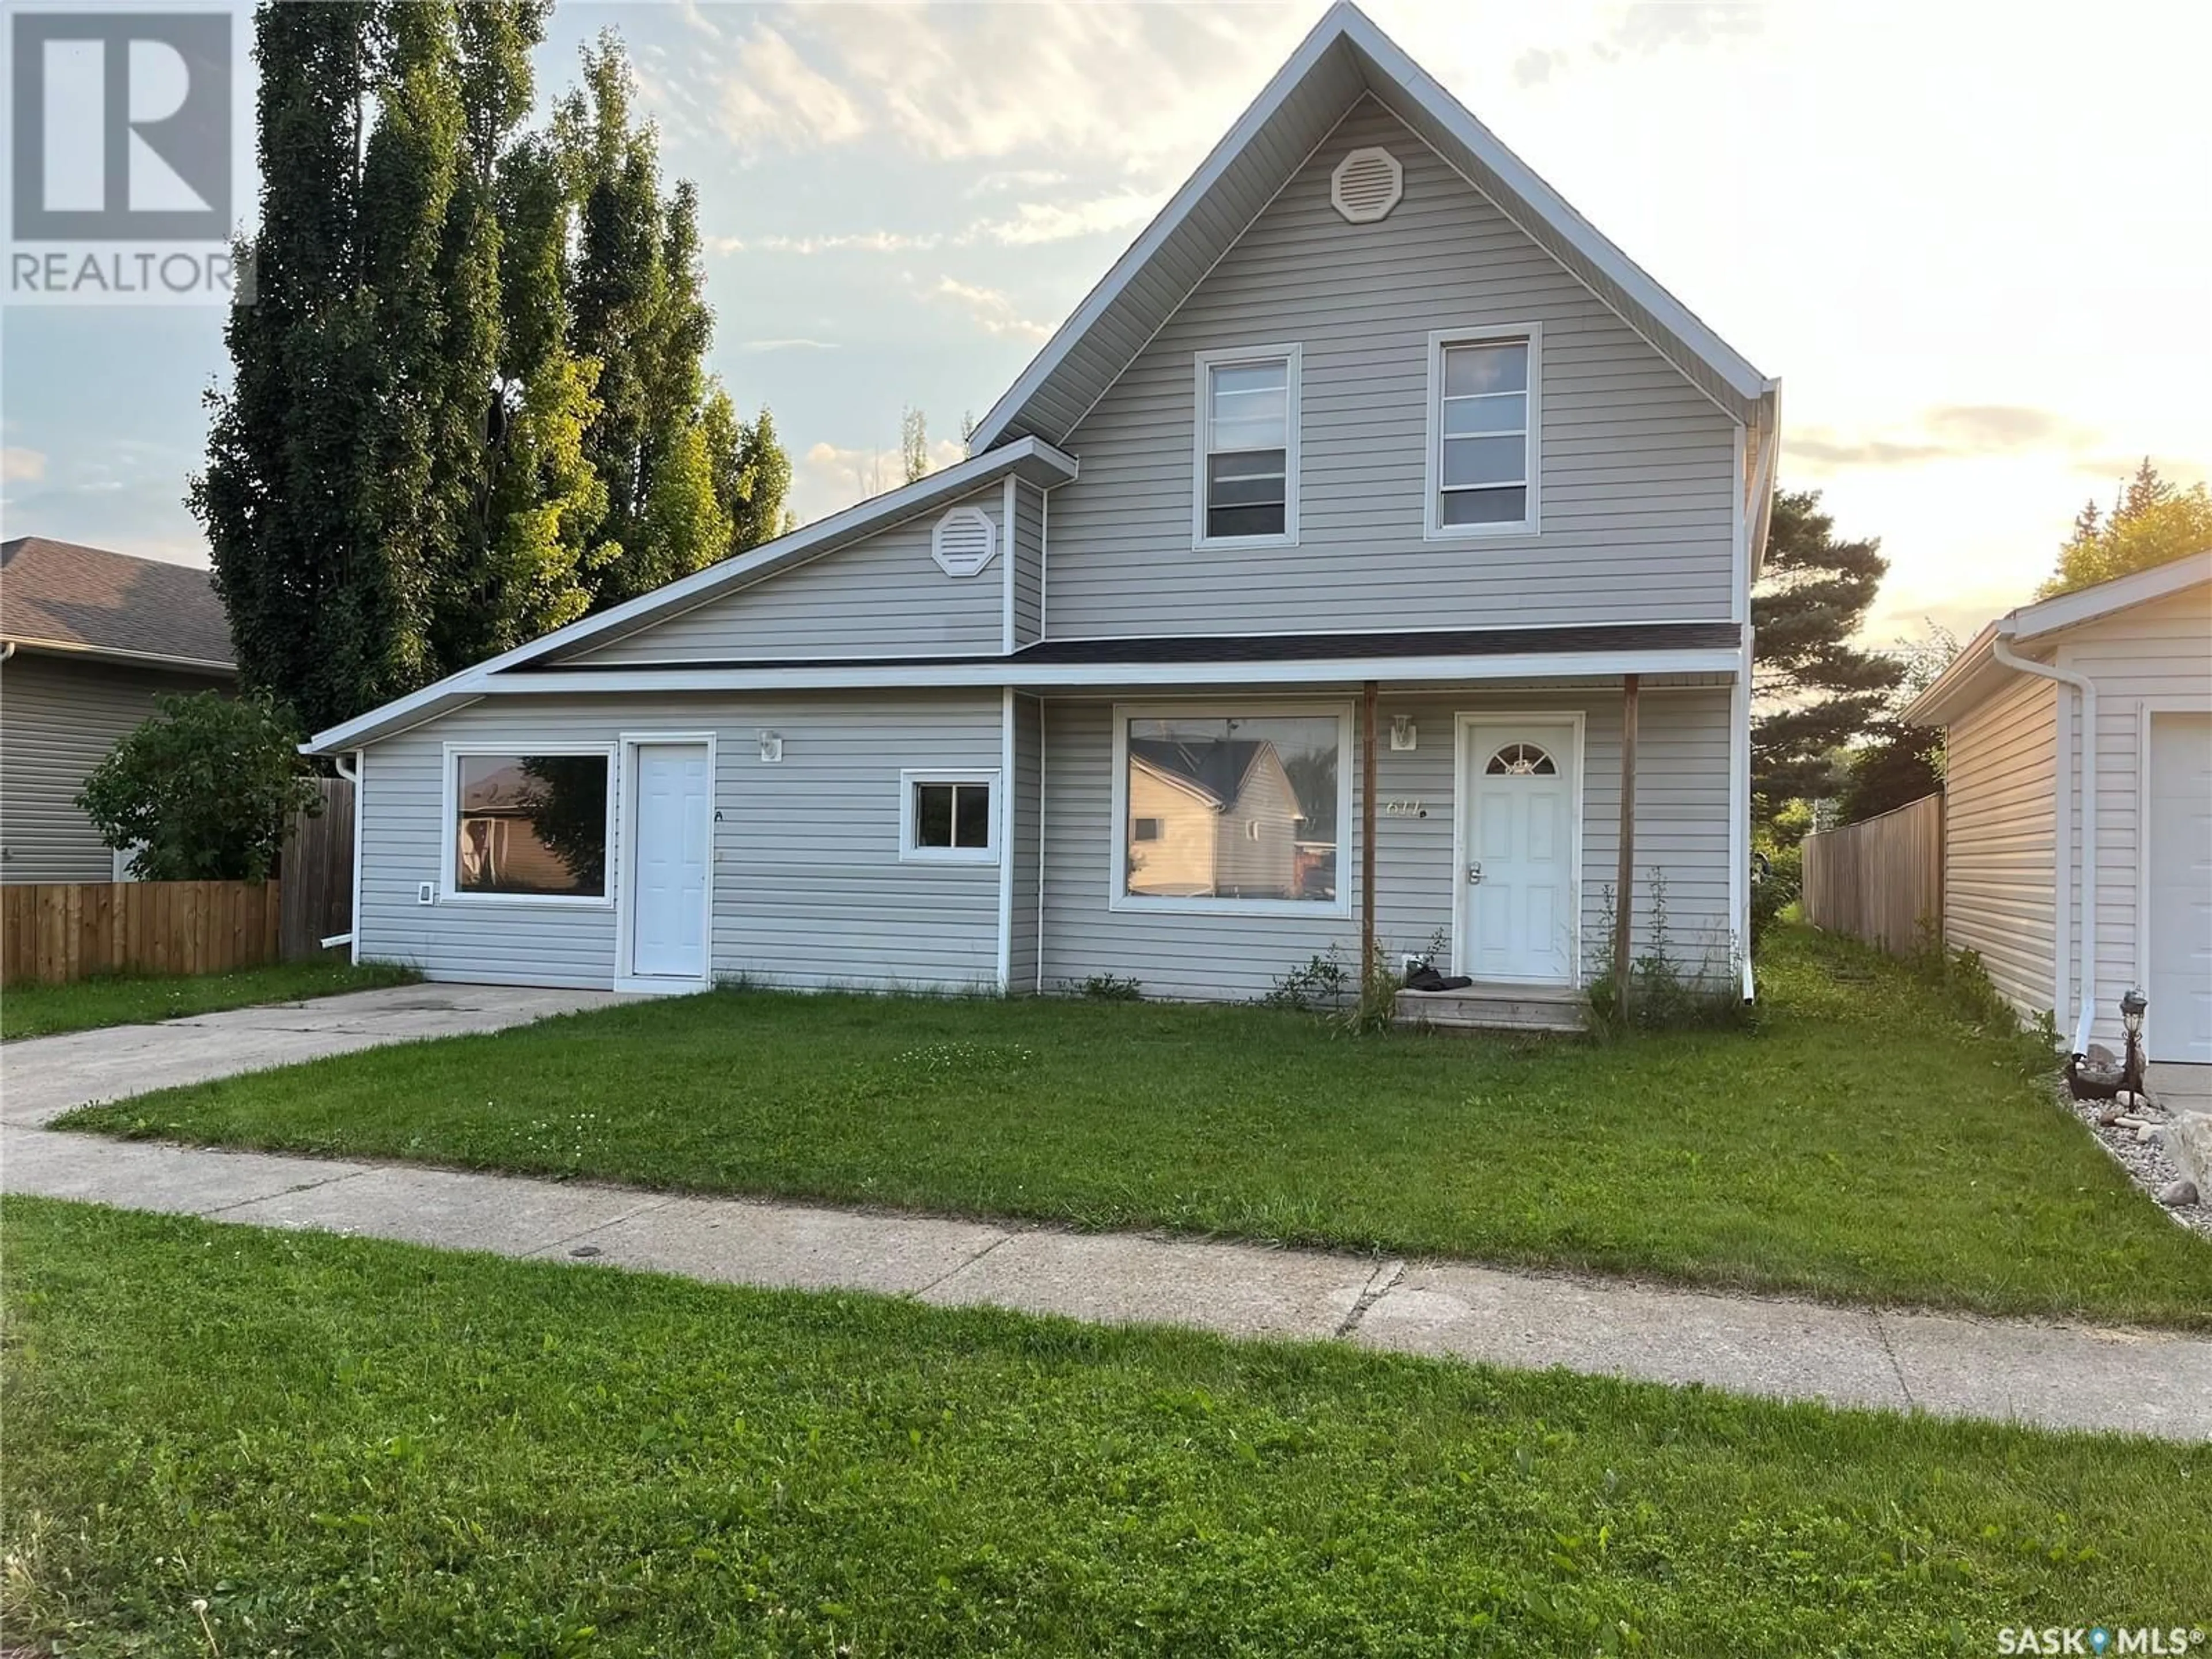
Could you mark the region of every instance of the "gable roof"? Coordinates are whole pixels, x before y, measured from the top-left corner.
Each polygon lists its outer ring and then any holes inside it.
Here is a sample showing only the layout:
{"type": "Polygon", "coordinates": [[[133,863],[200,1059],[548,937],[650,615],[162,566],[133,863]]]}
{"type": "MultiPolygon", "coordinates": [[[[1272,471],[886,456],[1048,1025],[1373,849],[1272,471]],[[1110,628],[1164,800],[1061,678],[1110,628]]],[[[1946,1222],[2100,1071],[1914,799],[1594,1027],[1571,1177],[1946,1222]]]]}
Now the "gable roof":
{"type": "Polygon", "coordinates": [[[235,672],[226,614],[206,570],[38,537],[22,537],[0,544],[0,639],[29,649],[124,661],[138,661],[223,673],[235,672]]]}
{"type": "Polygon", "coordinates": [[[1050,340],[975,431],[976,449],[1029,434],[1061,443],[1363,94],[1375,98],[1636,331],[1724,411],[1771,442],[1778,387],[1603,236],[1348,0],[1338,0],[1213,151],[1050,340]]]}
{"type": "Polygon", "coordinates": [[[1273,741],[1267,739],[1234,739],[1196,744],[1173,738],[1145,738],[1132,737],[1127,740],[1129,755],[1169,781],[1178,783],[1198,795],[1217,811],[1226,810],[1241,795],[1251,770],[1265,759],[1274,759],[1279,770],[1282,764],[1273,741]]]}
{"type": "Polygon", "coordinates": [[[1944,726],[1972,709],[2010,678],[2011,671],[1995,659],[1994,645],[2000,637],[2014,645],[2026,645],[2122,611],[2212,583],[2212,548],[2166,563],[2014,610],[1984,627],[1901,714],[1905,724],[1944,726]]]}
{"type": "Polygon", "coordinates": [[[1011,474],[1042,487],[1070,481],[1078,474],[1077,462],[1048,444],[1034,439],[1018,441],[934,472],[626,602],[553,631],[314,735],[302,748],[309,753],[331,752],[369,742],[475,700],[495,674],[590,644],[606,642],[702,604],[729,590],[749,585],[917,517],[1011,474]]]}

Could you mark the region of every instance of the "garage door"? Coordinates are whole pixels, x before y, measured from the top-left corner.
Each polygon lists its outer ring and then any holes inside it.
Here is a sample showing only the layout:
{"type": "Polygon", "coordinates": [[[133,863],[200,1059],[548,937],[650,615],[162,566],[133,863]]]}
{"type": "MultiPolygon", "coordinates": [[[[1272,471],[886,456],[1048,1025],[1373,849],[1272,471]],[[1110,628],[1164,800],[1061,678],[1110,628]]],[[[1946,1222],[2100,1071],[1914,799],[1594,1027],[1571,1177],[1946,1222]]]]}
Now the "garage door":
{"type": "Polygon", "coordinates": [[[2212,1063],[2212,714],[2153,714],[2150,722],[2148,873],[2148,1049],[2152,1060],[2212,1063]]]}

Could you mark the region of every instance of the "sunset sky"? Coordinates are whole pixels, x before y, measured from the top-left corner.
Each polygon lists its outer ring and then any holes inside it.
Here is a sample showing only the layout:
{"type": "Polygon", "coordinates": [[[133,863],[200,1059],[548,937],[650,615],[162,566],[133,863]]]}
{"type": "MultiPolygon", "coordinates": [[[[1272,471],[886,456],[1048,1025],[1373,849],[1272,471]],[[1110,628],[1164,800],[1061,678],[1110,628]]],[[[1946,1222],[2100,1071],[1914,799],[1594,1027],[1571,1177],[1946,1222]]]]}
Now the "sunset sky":
{"type": "MultiPolygon", "coordinates": [[[[2212,115],[2203,89],[2212,7],[2126,3],[2060,9],[1826,0],[1766,6],[1373,3],[1370,14],[1587,216],[1765,372],[1784,380],[1784,483],[1821,489],[1845,532],[1880,536],[1894,567],[1870,636],[1882,642],[1931,616],[1963,631],[2028,597],[2084,498],[2106,498],[2145,453],[2175,478],[2201,479],[2212,459],[2212,115]]],[[[1322,9],[1295,6],[562,4],[538,64],[544,98],[571,82],[579,44],[611,26],[630,44],[668,169],[700,183],[718,372],[743,406],[770,405],[796,465],[795,506],[812,519],[894,481],[900,407],[920,406],[949,459],[965,410],[980,416],[1255,94],[1322,9]]],[[[216,308],[9,308],[0,323],[4,528],[204,563],[204,547],[180,500],[205,436],[200,392],[227,369],[216,308]]]]}

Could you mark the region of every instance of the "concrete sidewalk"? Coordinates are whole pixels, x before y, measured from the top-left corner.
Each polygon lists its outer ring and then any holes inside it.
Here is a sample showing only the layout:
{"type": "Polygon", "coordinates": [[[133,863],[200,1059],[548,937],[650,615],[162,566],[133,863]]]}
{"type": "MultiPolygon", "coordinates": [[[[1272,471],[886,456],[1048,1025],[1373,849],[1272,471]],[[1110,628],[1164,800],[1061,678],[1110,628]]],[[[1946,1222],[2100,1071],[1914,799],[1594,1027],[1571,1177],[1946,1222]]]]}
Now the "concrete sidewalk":
{"type": "Polygon", "coordinates": [[[41,1124],[76,1106],[397,1042],[491,1031],[560,1014],[602,1007],[636,999],[607,992],[419,983],[219,1012],[155,1024],[118,1026],[10,1042],[0,1047],[0,1120],[11,1124],[41,1124]]]}
{"type": "Polygon", "coordinates": [[[1152,1322],[1195,1327],[1230,1335],[1349,1340],[1364,1346],[1520,1367],[1555,1367],[1790,1399],[2212,1441],[2212,1338],[1863,1310],[1573,1278],[1149,1236],[1102,1235],[743,1200],[680,1197],[604,1186],[100,1139],[32,1127],[0,1128],[0,1189],[274,1227],[300,1228],[666,1273],[710,1282],[903,1294],[938,1305],[987,1304],[1102,1322],[1152,1322]]]}

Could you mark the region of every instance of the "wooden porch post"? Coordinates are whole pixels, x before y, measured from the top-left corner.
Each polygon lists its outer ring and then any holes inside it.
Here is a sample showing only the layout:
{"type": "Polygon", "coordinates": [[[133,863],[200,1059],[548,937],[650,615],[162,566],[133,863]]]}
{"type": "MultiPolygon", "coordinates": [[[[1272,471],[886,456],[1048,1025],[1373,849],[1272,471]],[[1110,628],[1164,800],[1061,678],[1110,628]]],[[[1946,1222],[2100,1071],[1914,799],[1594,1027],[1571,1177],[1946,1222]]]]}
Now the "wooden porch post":
{"type": "Polygon", "coordinates": [[[1376,969],[1376,942],[1374,915],[1376,882],[1376,808],[1377,683],[1371,680],[1364,684],[1362,706],[1360,816],[1361,833],[1361,951],[1363,996],[1376,969]]]}
{"type": "Polygon", "coordinates": [[[1619,848],[1613,951],[1614,1002],[1617,1017],[1625,1018],[1627,1013],[1631,970],[1636,781],[1638,757],[1638,675],[1625,674],[1622,685],[1619,848]]]}

